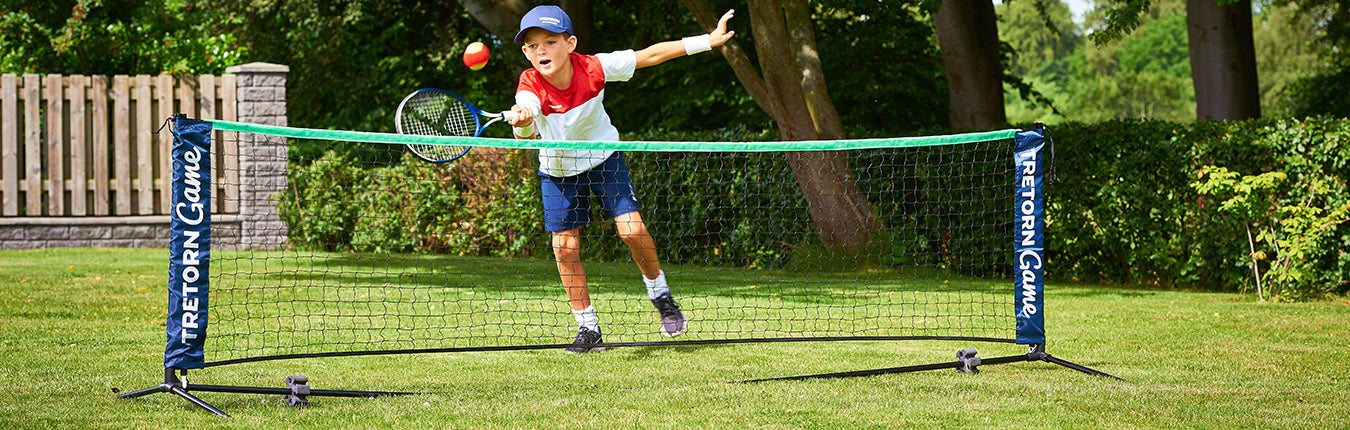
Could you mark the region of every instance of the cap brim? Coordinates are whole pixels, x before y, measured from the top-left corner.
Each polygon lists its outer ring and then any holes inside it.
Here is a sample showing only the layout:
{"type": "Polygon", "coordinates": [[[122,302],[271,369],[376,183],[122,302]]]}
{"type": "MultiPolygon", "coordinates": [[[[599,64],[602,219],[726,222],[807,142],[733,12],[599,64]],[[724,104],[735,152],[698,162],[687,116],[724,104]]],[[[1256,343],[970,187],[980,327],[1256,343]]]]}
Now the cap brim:
{"type": "Polygon", "coordinates": [[[528,28],[521,29],[514,38],[514,43],[522,43],[526,33],[531,29],[537,27],[526,27],[528,28]]]}
{"type": "Polygon", "coordinates": [[[536,25],[521,29],[513,39],[515,43],[523,43],[525,35],[530,30],[536,28],[542,29],[557,34],[568,34],[570,33],[569,29],[558,26],[536,25]]]}

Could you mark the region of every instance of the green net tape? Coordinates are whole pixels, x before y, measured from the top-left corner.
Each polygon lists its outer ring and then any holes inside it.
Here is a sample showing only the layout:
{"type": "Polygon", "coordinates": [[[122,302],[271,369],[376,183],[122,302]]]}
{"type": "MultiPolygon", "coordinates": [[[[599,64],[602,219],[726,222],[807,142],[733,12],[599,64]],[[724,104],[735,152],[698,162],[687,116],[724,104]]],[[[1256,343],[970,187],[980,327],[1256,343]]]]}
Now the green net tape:
{"type": "Polygon", "coordinates": [[[252,133],[302,139],[395,144],[430,144],[523,149],[617,150],[624,151],[710,152],[769,152],[792,151],[824,151],[953,145],[1007,139],[1013,138],[1019,130],[1013,129],[939,136],[836,140],[756,142],[677,142],[655,141],[569,141],[427,136],[369,132],[299,128],[217,120],[206,120],[213,123],[215,130],[252,133]]]}

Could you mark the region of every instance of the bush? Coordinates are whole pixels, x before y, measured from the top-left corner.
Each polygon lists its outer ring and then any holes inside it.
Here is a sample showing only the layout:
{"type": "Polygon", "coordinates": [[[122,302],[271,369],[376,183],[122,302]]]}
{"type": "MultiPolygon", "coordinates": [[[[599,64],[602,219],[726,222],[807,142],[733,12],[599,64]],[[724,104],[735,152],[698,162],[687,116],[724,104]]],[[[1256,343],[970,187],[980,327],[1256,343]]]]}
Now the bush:
{"type": "Polygon", "coordinates": [[[461,255],[532,256],[547,244],[538,212],[537,184],[523,180],[533,170],[522,168],[524,151],[480,150],[454,164],[429,164],[406,154],[399,162],[387,166],[362,168],[349,156],[329,151],[320,159],[308,164],[292,162],[288,170],[289,189],[279,195],[278,214],[290,226],[289,239],[292,246],[329,251],[397,252],[423,252],[461,255]]]}
{"type": "MultiPolygon", "coordinates": [[[[1228,224],[1238,226],[1250,222],[1268,226],[1260,234],[1269,235],[1264,252],[1268,259],[1257,263],[1262,266],[1273,264],[1276,299],[1303,299],[1334,291],[1344,292],[1350,282],[1350,223],[1346,223],[1345,211],[1350,202],[1350,122],[1342,119],[1315,118],[1306,120],[1269,120],[1234,123],[1207,123],[1196,126],[1197,164],[1201,168],[1213,164],[1251,177],[1274,171],[1288,176],[1281,186],[1273,188],[1274,211],[1264,219],[1233,219],[1228,224]]],[[[1245,247],[1227,258],[1249,271],[1252,262],[1245,247]]],[[[1219,212],[1217,203],[1202,199],[1204,214],[1214,216],[1219,212]]],[[[1253,280],[1245,277],[1244,282],[1229,285],[1251,285],[1253,280]]],[[[1238,230],[1235,226],[1230,234],[1237,235],[1238,230]]],[[[1246,246],[1244,230],[1241,237],[1246,246]]]]}
{"type": "MultiPolygon", "coordinates": [[[[1218,167],[1250,177],[1277,171],[1289,178],[1272,191],[1273,207],[1292,209],[1268,211],[1272,237],[1296,238],[1282,229],[1333,214],[1350,200],[1345,183],[1350,176],[1350,120],[1317,118],[1185,124],[1145,121],[1111,121],[1094,124],[1067,124],[1055,128],[1057,181],[1047,191],[1051,206],[1047,216],[1048,256],[1059,277],[1093,282],[1114,281],[1230,291],[1254,287],[1246,225],[1252,221],[1222,209],[1224,199],[1198,191],[1207,180],[1200,172],[1218,167]],[[1302,213],[1291,208],[1316,208],[1302,213]]],[[[1305,298],[1327,292],[1345,292],[1350,273],[1350,225],[1330,217],[1319,235],[1308,238],[1301,256],[1289,262],[1293,274],[1288,280],[1285,298],[1305,298]]],[[[1265,249],[1266,265],[1284,258],[1278,249],[1265,249]]]]}
{"type": "Polygon", "coordinates": [[[289,242],[293,245],[328,251],[348,249],[356,222],[361,213],[348,191],[365,178],[363,171],[333,151],[328,151],[319,159],[304,165],[290,163],[287,172],[288,188],[278,195],[277,210],[279,218],[288,224],[289,242]]]}
{"type": "Polygon", "coordinates": [[[1053,128],[1053,183],[1047,187],[1047,257],[1051,275],[1093,282],[1113,281],[1134,283],[1140,282],[1170,285],[1194,283],[1207,271],[1193,265],[1204,261],[1190,257],[1195,250],[1186,241],[1190,236],[1185,231],[1189,223],[1183,208],[1194,197],[1188,186],[1188,173],[1185,167],[1185,145],[1175,137],[1185,131],[1180,125],[1158,121],[1108,121],[1094,124],[1067,124],[1053,128]]]}

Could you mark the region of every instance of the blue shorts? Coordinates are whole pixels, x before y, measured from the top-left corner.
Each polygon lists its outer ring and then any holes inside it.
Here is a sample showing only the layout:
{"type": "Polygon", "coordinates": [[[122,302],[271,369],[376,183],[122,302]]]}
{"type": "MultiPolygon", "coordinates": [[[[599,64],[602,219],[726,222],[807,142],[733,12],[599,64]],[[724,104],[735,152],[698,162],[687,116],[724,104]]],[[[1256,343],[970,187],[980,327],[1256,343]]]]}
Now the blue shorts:
{"type": "Polygon", "coordinates": [[[639,210],[628,168],[620,152],[615,152],[601,164],[585,172],[574,176],[560,178],[541,173],[541,192],[544,209],[546,230],[553,232],[560,232],[584,226],[591,221],[590,200],[592,193],[596,196],[607,214],[612,218],[639,210]]]}

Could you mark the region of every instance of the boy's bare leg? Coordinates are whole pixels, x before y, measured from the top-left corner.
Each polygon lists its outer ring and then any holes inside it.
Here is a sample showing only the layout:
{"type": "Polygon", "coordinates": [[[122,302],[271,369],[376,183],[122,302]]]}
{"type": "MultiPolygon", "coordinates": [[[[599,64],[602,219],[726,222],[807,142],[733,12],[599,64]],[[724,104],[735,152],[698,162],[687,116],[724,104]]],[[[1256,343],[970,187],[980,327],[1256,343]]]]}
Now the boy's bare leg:
{"type": "Polygon", "coordinates": [[[670,293],[660,267],[654,242],[645,225],[639,212],[635,211],[616,217],[616,228],[621,238],[630,248],[630,253],[642,272],[645,279],[649,297],[661,316],[661,332],[668,337],[675,337],[685,332],[687,322],[670,293]]]}
{"type": "Polygon", "coordinates": [[[557,263],[558,269],[563,285],[566,290],[572,309],[578,311],[583,310],[591,306],[587,283],[587,276],[580,257],[580,227],[562,232],[554,232],[552,237],[553,249],[557,263]]]}
{"type": "Polygon", "coordinates": [[[615,217],[617,233],[630,249],[630,254],[645,278],[649,280],[656,279],[661,271],[654,241],[648,231],[639,212],[635,211],[615,217]]]}

